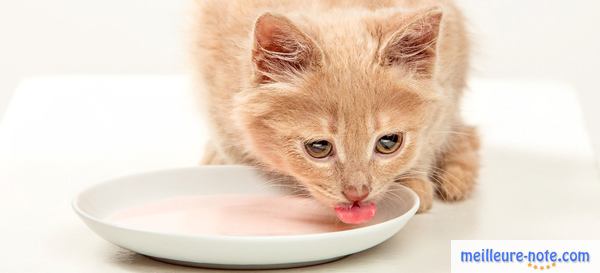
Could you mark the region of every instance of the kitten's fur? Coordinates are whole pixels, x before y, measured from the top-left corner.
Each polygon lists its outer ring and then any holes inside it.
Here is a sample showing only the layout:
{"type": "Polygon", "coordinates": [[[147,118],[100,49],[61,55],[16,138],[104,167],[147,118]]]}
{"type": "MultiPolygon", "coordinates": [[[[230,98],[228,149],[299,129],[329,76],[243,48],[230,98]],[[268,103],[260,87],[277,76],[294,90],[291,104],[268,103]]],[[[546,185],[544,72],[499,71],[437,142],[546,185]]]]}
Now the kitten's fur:
{"type": "Polygon", "coordinates": [[[421,198],[421,212],[430,209],[434,192],[446,200],[461,200],[470,193],[478,173],[478,138],[474,129],[463,124],[459,114],[459,102],[465,86],[469,49],[462,17],[452,2],[444,0],[216,0],[201,0],[196,56],[201,77],[206,85],[203,89],[212,127],[212,136],[204,158],[204,164],[248,164],[295,180],[326,206],[348,201],[341,192],[345,184],[366,183],[372,190],[367,200],[379,200],[394,182],[400,182],[414,189],[421,198]],[[373,153],[373,146],[379,136],[396,132],[405,132],[405,142],[399,152],[388,158],[373,153]],[[314,160],[303,150],[305,141],[327,139],[335,144],[336,155],[328,160],[314,160]]]}

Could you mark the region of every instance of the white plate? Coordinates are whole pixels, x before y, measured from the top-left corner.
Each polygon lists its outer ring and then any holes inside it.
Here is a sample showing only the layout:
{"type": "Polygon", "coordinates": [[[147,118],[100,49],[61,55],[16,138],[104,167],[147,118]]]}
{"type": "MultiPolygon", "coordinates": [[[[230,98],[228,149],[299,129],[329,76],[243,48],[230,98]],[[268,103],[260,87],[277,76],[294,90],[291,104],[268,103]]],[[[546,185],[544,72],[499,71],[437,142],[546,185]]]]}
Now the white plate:
{"type": "Polygon", "coordinates": [[[138,174],[109,180],[83,191],[73,202],[73,209],[93,231],[106,240],[129,250],[167,262],[204,267],[257,269],[295,267],[332,261],[372,247],[383,242],[399,231],[415,213],[419,205],[419,200],[416,194],[407,188],[400,186],[392,206],[380,207],[372,224],[341,231],[295,235],[255,236],[239,236],[212,234],[193,234],[188,232],[162,231],[149,228],[127,226],[111,217],[116,213],[134,207],[180,196],[227,194],[282,194],[267,184],[255,169],[239,166],[204,166],[200,167],[167,170],[138,174]]]}

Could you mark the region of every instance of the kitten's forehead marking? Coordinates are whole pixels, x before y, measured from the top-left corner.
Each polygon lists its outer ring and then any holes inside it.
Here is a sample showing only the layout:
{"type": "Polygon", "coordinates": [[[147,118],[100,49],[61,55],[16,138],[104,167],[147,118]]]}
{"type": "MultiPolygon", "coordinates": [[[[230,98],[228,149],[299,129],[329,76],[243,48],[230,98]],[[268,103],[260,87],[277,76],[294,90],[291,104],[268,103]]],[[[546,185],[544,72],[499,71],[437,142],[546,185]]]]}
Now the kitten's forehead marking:
{"type": "Polygon", "coordinates": [[[377,122],[375,118],[375,113],[371,112],[360,114],[354,112],[351,114],[337,116],[335,123],[335,132],[336,146],[338,157],[338,161],[342,164],[346,163],[349,161],[355,162],[353,164],[361,162],[359,165],[371,160],[373,149],[373,139],[377,129],[377,122]],[[354,158],[350,158],[347,156],[353,156],[347,153],[352,151],[354,158]],[[356,158],[357,157],[364,157],[362,158],[356,158]]]}
{"type": "Polygon", "coordinates": [[[332,134],[335,136],[336,148],[335,146],[338,157],[338,160],[342,163],[344,163],[347,159],[344,147],[344,139],[343,137],[346,131],[345,122],[343,116],[338,116],[337,120],[333,119],[330,125],[332,130],[332,134]]]}
{"type": "MultiPolygon", "coordinates": [[[[375,119],[374,113],[371,112],[369,116],[366,121],[368,135],[370,140],[376,137],[375,135],[377,124],[376,120],[375,119]]],[[[370,143],[374,141],[369,141],[371,142],[366,145],[367,148],[365,152],[365,156],[366,156],[365,160],[366,162],[370,160],[372,156],[373,152],[371,148],[373,147],[372,143],[370,143]]]]}
{"type": "MultiPolygon", "coordinates": [[[[391,122],[391,117],[389,114],[379,113],[375,119],[374,119],[376,130],[377,131],[383,130],[385,128],[389,127],[391,122]]],[[[388,133],[393,133],[391,132],[385,132],[388,133]]]]}

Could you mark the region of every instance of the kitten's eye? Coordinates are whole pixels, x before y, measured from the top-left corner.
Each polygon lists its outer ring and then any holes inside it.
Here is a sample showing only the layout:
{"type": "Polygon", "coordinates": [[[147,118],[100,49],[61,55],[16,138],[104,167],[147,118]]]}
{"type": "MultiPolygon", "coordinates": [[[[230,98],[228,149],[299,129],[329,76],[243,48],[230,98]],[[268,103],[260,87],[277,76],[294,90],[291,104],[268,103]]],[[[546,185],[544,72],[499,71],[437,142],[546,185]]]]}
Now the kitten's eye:
{"type": "Polygon", "coordinates": [[[333,150],[332,148],[332,144],[329,142],[325,140],[321,140],[319,141],[318,141],[307,143],[305,145],[306,150],[309,155],[315,158],[320,159],[325,158],[331,155],[333,150]]]}
{"type": "Polygon", "coordinates": [[[376,146],[376,151],[381,154],[391,154],[395,152],[399,149],[402,144],[403,140],[403,134],[388,134],[390,135],[385,135],[383,136],[377,141],[376,146]]]}

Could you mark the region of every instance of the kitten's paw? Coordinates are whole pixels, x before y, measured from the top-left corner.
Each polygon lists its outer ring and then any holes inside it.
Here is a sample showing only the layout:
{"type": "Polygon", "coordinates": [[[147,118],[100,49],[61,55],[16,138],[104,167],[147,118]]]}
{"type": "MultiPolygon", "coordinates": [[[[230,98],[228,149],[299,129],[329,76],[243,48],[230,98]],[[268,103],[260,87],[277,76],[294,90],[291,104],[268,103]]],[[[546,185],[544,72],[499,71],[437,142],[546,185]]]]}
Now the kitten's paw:
{"type": "Polygon", "coordinates": [[[225,162],[218,153],[215,148],[211,143],[207,143],[205,147],[205,150],[202,158],[200,162],[199,161],[199,165],[220,165],[225,164],[225,162]]]}
{"type": "Polygon", "coordinates": [[[437,185],[436,193],[442,199],[448,201],[457,201],[462,200],[469,196],[472,192],[478,175],[479,167],[479,157],[478,153],[479,147],[479,141],[477,133],[474,128],[464,126],[454,138],[450,144],[450,148],[443,154],[438,163],[438,167],[433,169],[433,179],[437,185]]]}
{"type": "Polygon", "coordinates": [[[451,165],[446,165],[441,174],[437,175],[435,179],[439,181],[438,183],[436,192],[441,199],[447,201],[459,201],[465,199],[472,193],[475,182],[475,177],[472,170],[465,170],[462,166],[455,164],[449,164],[451,165]]]}
{"type": "Polygon", "coordinates": [[[431,209],[433,201],[433,184],[427,179],[407,179],[399,181],[401,184],[406,186],[413,190],[419,197],[420,201],[420,205],[417,213],[421,213],[426,212],[431,209]]]}

